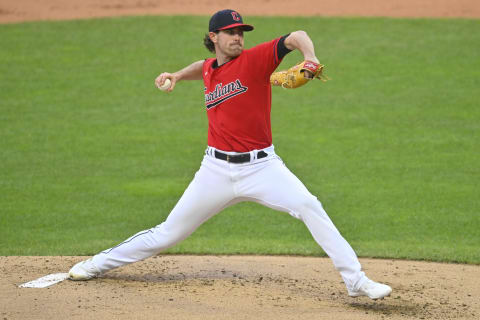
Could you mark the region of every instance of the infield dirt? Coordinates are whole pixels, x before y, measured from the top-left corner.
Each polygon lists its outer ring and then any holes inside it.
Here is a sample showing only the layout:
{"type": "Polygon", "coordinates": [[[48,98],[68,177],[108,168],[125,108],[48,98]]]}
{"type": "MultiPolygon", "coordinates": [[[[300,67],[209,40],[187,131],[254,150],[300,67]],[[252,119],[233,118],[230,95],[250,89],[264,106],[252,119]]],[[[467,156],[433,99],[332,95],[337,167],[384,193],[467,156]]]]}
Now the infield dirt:
{"type": "Polygon", "coordinates": [[[35,20],[59,20],[98,17],[133,15],[170,15],[174,14],[187,15],[201,15],[210,16],[213,12],[226,8],[232,8],[239,11],[243,15],[274,16],[278,15],[287,16],[368,16],[403,17],[452,17],[475,18],[480,17],[480,2],[476,0],[334,0],[305,0],[301,1],[281,0],[245,0],[241,1],[227,0],[221,1],[215,0],[86,0],[0,0],[0,23],[17,22],[35,20]]]}
{"type": "MultiPolygon", "coordinates": [[[[72,265],[87,257],[0,257],[0,319],[269,319],[480,319],[480,266],[393,260],[359,259],[371,279],[384,282],[394,287],[392,295],[382,300],[372,301],[365,297],[349,298],[338,273],[328,258],[272,256],[188,256],[165,255],[155,257],[111,272],[98,279],[85,282],[65,281],[45,289],[18,288],[18,285],[52,273],[67,272],[72,265]]],[[[209,14],[223,8],[235,8],[245,15],[286,15],[433,17],[449,17],[480,18],[480,1],[474,0],[345,0],[341,2],[333,0],[296,2],[283,0],[248,1],[186,0],[174,1],[154,0],[0,0],[0,23],[13,23],[35,20],[61,20],[126,15],[209,14]]]]}

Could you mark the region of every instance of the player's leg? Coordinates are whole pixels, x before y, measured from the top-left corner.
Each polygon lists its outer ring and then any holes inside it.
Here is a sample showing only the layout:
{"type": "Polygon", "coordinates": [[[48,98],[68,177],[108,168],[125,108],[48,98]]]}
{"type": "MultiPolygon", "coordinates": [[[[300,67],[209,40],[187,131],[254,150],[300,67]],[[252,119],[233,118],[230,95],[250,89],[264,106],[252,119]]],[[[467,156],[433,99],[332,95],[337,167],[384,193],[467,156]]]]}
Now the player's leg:
{"type": "Polygon", "coordinates": [[[275,158],[258,164],[263,166],[260,171],[258,165],[253,175],[246,172],[245,177],[237,188],[240,194],[274,209],[287,212],[304,222],[315,240],[332,260],[336,268],[340,273],[350,293],[358,291],[368,280],[363,271],[354,251],[346,240],[341,235],[315,196],[311,194],[303,184],[283,163],[279,158],[275,158]]]}
{"type": "MultiPolygon", "coordinates": [[[[92,269],[91,273],[103,273],[109,270],[150,257],[174,245],[187,237],[193,232],[204,222],[227,206],[235,203],[233,189],[229,176],[223,172],[222,163],[217,161],[212,161],[210,157],[205,157],[199,170],[190,184],[178,202],[165,221],[155,227],[138,233],[116,246],[101,252],[82,265],[77,268],[92,269]]],[[[75,275],[75,271],[73,267],[71,273],[75,275]]],[[[78,280],[83,280],[81,274],[78,280]]]]}

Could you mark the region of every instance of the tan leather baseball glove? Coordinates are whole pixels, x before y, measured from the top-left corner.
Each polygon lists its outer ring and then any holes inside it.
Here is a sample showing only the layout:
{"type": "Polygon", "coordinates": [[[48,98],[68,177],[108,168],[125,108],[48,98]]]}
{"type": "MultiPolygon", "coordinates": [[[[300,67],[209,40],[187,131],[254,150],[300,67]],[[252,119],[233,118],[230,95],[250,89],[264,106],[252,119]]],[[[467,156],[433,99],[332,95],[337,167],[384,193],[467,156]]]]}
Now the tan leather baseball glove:
{"type": "Polygon", "coordinates": [[[304,61],[299,63],[292,67],[287,70],[279,71],[271,74],[270,81],[271,85],[276,86],[280,86],[284,88],[297,88],[316,78],[320,79],[324,82],[328,80],[328,76],[323,75],[323,71],[324,65],[320,64],[310,61],[304,61]]]}

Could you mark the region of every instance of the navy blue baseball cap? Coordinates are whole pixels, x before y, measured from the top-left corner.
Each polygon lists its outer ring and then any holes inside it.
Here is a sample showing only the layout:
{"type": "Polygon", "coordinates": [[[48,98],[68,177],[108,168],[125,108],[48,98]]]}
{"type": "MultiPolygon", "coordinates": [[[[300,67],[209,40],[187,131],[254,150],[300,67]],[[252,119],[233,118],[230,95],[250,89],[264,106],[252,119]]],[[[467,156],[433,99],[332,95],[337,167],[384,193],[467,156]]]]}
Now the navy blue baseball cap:
{"type": "Polygon", "coordinates": [[[209,27],[209,32],[214,32],[220,30],[224,30],[233,28],[237,27],[241,27],[243,31],[251,31],[255,28],[250,25],[244,24],[241,15],[237,11],[229,9],[225,9],[217,12],[210,18],[209,27]]]}

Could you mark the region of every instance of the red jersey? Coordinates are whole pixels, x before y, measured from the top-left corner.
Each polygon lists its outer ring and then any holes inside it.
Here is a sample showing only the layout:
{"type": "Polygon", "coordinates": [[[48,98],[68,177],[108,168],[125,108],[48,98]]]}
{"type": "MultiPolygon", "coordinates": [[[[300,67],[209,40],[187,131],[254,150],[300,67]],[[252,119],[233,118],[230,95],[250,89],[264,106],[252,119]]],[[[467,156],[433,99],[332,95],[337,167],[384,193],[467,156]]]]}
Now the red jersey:
{"type": "Polygon", "coordinates": [[[224,151],[247,152],[256,149],[262,149],[272,145],[271,122],[270,116],[271,108],[271,93],[270,76],[280,63],[285,54],[278,54],[278,42],[283,38],[278,38],[271,41],[266,42],[244,51],[236,58],[218,67],[216,58],[206,59],[203,65],[203,77],[205,88],[205,102],[209,124],[208,131],[208,145],[224,151]]]}

